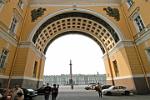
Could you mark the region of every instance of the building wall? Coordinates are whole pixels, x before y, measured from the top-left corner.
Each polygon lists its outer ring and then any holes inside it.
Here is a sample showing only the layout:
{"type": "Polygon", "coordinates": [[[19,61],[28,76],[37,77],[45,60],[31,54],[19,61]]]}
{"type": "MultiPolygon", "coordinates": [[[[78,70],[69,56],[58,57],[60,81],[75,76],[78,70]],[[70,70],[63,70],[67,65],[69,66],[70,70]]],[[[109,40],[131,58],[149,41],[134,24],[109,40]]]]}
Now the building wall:
{"type": "Polygon", "coordinates": [[[114,3],[109,3],[109,5],[107,1],[99,1],[95,4],[90,5],[86,2],[92,1],[82,2],[81,3],[78,1],[77,5],[72,5],[74,0],[69,2],[64,5],[60,5],[57,1],[45,1],[41,4],[37,4],[42,1],[27,0],[23,0],[24,4],[23,9],[18,8],[18,0],[10,0],[3,5],[0,9],[0,54],[5,47],[9,51],[4,68],[0,68],[0,78],[7,82],[11,77],[14,81],[19,79],[24,86],[29,86],[31,85],[26,83],[31,82],[29,83],[33,84],[37,82],[41,83],[43,79],[43,74],[45,58],[44,53],[39,51],[37,49],[32,41],[32,38],[35,32],[39,27],[43,23],[48,19],[54,16],[64,12],[76,10],[80,12],[84,11],[94,15],[102,18],[109,22],[115,30],[117,30],[119,36],[121,40],[117,43],[113,49],[109,50],[107,54],[104,54],[104,62],[105,64],[108,83],[112,83],[112,79],[116,85],[126,85],[126,82],[131,83],[130,88],[138,89],[140,84],[145,84],[144,89],[148,90],[149,88],[150,67],[150,63],[149,56],[146,51],[150,48],[150,34],[149,36],[150,30],[150,17],[147,12],[150,8],[150,0],[134,0],[134,4],[129,8],[125,0],[121,0],[123,1],[116,2],[116,0],[112,1],[114,3]],[[113,16],[111,17],[102,9],[110,6],[119,9],[120,17],[120,21],[116,21],[113,16]],[[136,13],[140,14],[143,22],[144,22],[145,29],[140,32],[137,30],[133,21],[133,18],[136,13]],[[43,15],[37,18],[33,23],[31,13],[32,10],[39,8],[39,7],[46,8],[46,10],[43,15]],[[18,21],[17,29],[15,33],[10,33],[10,26],[14,15],[18,21]],[[113,61],[117,61],[118,70],[120,74],[116,76],[116,71],[115,73],[113,61]],[[34,66],[35,61],[37,62],[36,75],[37,76],[33,76],[34,66]],[[138,79],[144,81],[139,84],[138,79]]]}
{"type": "MultiPolygon", "coordinates": [[[[98,83],[98,82],[102,84],[106,84],[106,78],[105,74],[100,74],[90,75],[76,74],[74,75],[73,76],[73,81],[74,85],[89,85],[91,83],[98,83]]],[[[63,75],[45,75],[44,77],[44,81],[43,81],[45,84],[48,83],[51,85],[55,84],[64,85],[69,85],[69,83],[70,75],[66,75],[62,74],[63,75]]]]}

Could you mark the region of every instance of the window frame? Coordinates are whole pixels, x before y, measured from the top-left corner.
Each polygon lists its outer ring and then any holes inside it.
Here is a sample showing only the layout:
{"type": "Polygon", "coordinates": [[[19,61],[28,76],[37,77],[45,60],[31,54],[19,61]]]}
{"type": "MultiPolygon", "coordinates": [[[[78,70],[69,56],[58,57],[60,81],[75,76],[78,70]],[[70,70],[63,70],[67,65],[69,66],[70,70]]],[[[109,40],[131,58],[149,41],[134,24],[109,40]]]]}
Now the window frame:
{"type": "Polygon", "coordinates": [[[143,20],[140,14],[138,12],[134,14],[133,18],[133,22],[137,32],[141,32],[145,29],[145,25],[143,20]],[[139,17],[139,18],[138,19],[138,17],[139,17]],[[137,20],[137,21],[136,22],[136,20],[137,20]],[[138,25],[138,23],[139,23],[139,24],[138,25]]]}
{"type": "Polygon", "coordinates": [[[5,67],[8,55],[9,51],[8,49],[3,48],[1,53],[0,56],[0,69],[5,67]]]}
{"type": "Polygon", "coordinates": [[[146,53],[149,64],[150,62],[150,47],[146,49],[146,53]]]}
{"type": "Polygon", "coordinates": [[[120,73],[119,75],[119,70],[117,61],[115,59],[113,62],[113,66],[116,78],[117,77],[119,77],[120,73]]]}
{"type": "Polygon", "coordinates": [[[33,77],[37,77],[38,64],[38,61],[36,61],[34,62],[33,73],[33,77]]]}
{"type": "Polygon", "coordinates": [[[12,17],[11,24],[10,25],[9,31],[11,34],[16,34],[17,31],[17,29],[19,22],[18,18],[15,16],[12,17]],[[14,24],[14,20],[16,21],[15,24],[14,24]],[[14,26],[14,25],[16,25],[14,26]]]}
{"type": "Polygon", "coordinates": [[[6,1],[4,0],[0,0],[1,1],[0,4],[0,13],[3,8],[6,1]]]}
{"type": "Polygon", "coordinates": [[[18,5],[19,8],[22,9],[24,8],[24,1],[23,0],[19,0],[17,5],[18,5]]]}
{"type": "Polygon", "coordinates": [[[133,6],[134,2],[134,0],[127,0],[126,3],[128,7],[129,8],[133,6]]]}

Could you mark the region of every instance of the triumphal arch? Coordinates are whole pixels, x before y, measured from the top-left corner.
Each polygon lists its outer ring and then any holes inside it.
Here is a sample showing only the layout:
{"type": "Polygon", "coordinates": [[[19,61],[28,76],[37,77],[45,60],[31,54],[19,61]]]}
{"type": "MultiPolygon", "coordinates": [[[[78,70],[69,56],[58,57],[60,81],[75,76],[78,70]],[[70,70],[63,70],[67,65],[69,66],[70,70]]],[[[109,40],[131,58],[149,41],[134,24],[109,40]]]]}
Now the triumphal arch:
{"type": "MultiPolygon", "coordinates": [[[[98,44],[101,49],[103,53],[103,60],[105,65],[107,80],[108,84],[118,85],[122,85],[134,90],[138,93],[147,93],[150,89],[150,16],[147,12],[150,8],[150,0],[1,0],[0,3],[0,87],[11,87],[18,83],[24,87],[28,87],[37,88],[42,84],[43,76],[44,65],[46,57],[45,56],[47,49],[51,43],[60,37],[64,35],[71,34],[80,34],[88,37],[94,40],[98,44]]],[[[101,69],[101,66],[98,67],[101,69]]]]}

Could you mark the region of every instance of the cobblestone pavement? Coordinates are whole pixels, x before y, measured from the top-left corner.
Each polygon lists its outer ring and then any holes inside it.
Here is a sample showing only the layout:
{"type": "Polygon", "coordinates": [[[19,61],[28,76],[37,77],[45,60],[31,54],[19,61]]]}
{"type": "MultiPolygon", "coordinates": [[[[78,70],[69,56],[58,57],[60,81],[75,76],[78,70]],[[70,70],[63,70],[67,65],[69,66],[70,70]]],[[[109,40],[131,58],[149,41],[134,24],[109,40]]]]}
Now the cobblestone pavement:
{"type": "MultiPolygon", "coordinates": [[[[61,87],[59,91],[59,96],[58,94],[57,100],[150,100],[150,95],[140,95],[124,96],[104,96],[101,98],[99,98],[97,92],[93,90],[83,90],[85,89],[80,87],[76,87],[74,88],[76,89],[72,90],[68,87],[61,87]]],[[[44,96],[42,95],[36,97],[32,100],[44,100],[44,96]]],[[[50,98],[49,100],[51,100],[50,98]]]]}

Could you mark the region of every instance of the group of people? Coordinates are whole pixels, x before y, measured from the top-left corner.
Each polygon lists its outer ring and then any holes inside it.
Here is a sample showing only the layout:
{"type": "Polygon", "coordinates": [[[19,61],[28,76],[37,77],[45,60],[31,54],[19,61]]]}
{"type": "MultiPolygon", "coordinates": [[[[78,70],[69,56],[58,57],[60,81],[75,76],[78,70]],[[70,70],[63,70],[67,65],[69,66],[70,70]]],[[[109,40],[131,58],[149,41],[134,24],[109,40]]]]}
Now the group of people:
{"type": "MultiPolygon", "coordinates": [[[[22,88],[18,85],[16,85],[15,88],[11,89],[4,89],[0,94],[0,100],[24,100],[24,93],[22,88]]],[[[53,87],[49,86],[49,84],[48,82],[44,89],[44,96],[45,100],[49,100],[49,96],[52,95],[52,100],[56,100],[56,98],[58,95],[58,91],[59,85],[53,84],[53,87]]]]}
{"type": "MultiPolygon", "coordinates": [[[[24,100],[24,93],[20,86],[18,85],[16,85],[14,89],[7,89],[2,91],[4,92],[0,93],[0,100],[24,100]]],[[[49,86],[49,84],[48,82],[44,89],[44,96],[45,100],[49,100],[50,94],[52,98],[52,100],[56,100],[56,99],[58,95],[58,93],[59,85],[53,84],[53,87],[49,86]]],[[[103,98],[102,97],[102,88],[100,84],[101,83],[98,83],[95,88],[95,89],[98,93],[99,97],[103,98]]]]}
{"type": "Polygon", "coordinates": [[[24,95],[22,94],[24,94],[22,89],[21,89],[19,85],[16,85],[15,88],[11,89],[4,89],[0,94],[0,100],[24,100],[24,95]]]}
{"type": "Polygon", "coordinates": [[[48,82],[45,88],[44,87],[44,92],[45,100],[49,100],[49,96],[52,95],[52,100],[56,100],[56,98],[58,95],[58,91],[59,85],[53,84],[53,87],[49,86],[49,84],[48,82]]]}

